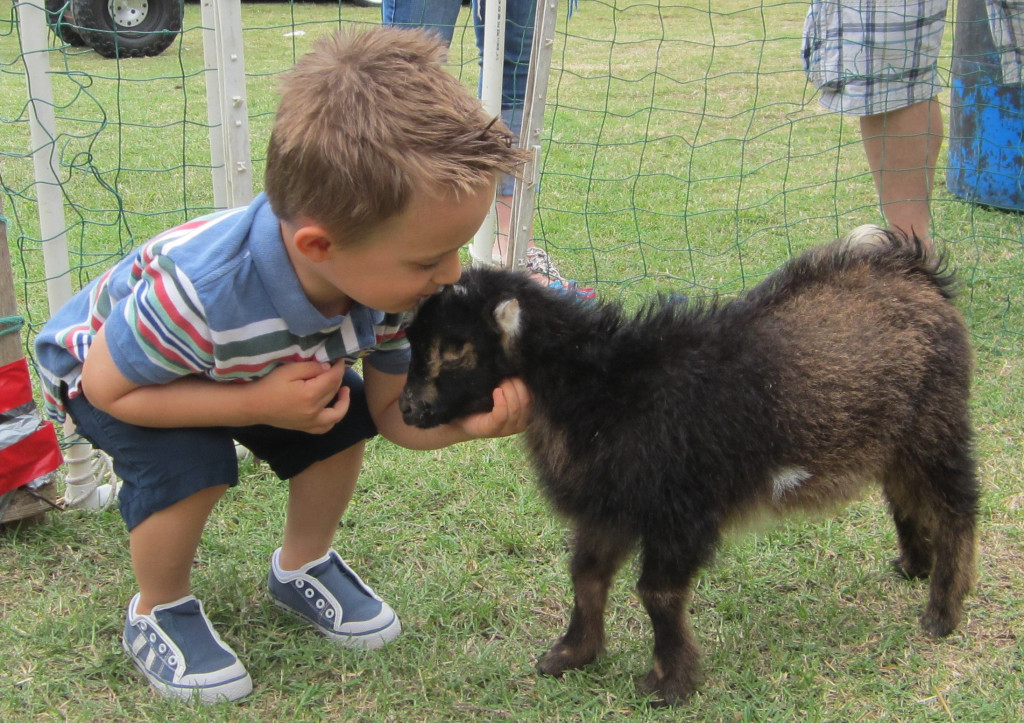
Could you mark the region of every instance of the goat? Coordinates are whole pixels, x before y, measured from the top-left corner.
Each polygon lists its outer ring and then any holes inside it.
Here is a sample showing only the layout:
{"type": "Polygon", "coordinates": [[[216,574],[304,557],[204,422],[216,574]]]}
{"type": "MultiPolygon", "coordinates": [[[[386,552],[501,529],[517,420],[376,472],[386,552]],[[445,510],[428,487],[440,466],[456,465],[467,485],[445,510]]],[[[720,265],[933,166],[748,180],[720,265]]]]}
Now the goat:
{"type": "Polygon", "coordinates": [[[537,663],[540,672],[557,676],[593,661],[604,648],[604,610],[612,577],[636,547],[640,553],[639,595],[654,627],[653,667],[641,684],[667,703],[678,703],[701,683],[699,649],[690,630],[687,610],[695,575],[709,562],[725,530],[756,511],[822,510],[849,500],[870,480],[881,484],[895,524],[901,553],[893,565],[905,578],[930,578],[929,598],[920,623],[931,636],[947,636],[958,626],[973,579],[978,493],[968,406],[973,361],[964,320],[952,302],[955,276],[913,239],[871,225],[796,256],[743,295],[732,300],[690,301],[661,297],[631,316],[615,304],[585,305],[543,287],[520,273],[482,268],[467,270],[459,282],[424,302],[407,332],[413,355],[400,404],[406,423],[428,428],[491,407],[491,392],[502,378],[520,376],[531,394],[531,418],[524,437],[543,493],[575,529],[571,567],[575,606],[566,632],[537,663]]]}

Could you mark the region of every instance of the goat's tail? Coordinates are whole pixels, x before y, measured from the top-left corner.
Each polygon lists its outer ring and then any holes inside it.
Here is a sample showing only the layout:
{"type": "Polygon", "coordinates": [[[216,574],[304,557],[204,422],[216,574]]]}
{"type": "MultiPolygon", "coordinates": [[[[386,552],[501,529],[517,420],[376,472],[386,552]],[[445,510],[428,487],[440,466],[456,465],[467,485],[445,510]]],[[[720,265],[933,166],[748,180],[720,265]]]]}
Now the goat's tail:
{"type": "Polygon", "coordinates": [[[937,254],[917,236],[909,236],[899,231],[883,228],[877,225],[865,224],[855,228],[838,240],[843,252],[858,255],[864,253],[889,265],[902,268],[911,273],[924,274],[946,299],[955,297],[957,284],[955,274],[950,271],[947,257],[943,254],[937,254]]]}
{"type": "Polygon", "coordinates": [[[895,234],[877,225],[871,224],[864,224],[849,231],[841,240],[848,251],[862,248],[883,249],[892,245],[892,238],[895,234]]]}

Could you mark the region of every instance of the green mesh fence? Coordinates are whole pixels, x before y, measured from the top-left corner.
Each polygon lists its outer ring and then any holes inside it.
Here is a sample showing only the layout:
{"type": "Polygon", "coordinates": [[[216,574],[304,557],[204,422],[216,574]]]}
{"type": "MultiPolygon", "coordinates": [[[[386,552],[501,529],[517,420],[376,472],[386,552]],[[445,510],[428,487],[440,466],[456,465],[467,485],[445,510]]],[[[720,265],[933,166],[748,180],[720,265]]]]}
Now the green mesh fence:
{"type": "MultiPolygon", "coordinates": [[[[807,5],[801,1],[718,0],[701,4],[583,0],[569,20],[559,11],[543,134],[542,177],[533,232],[539,245],[547,247],[563,275],[596,287],[600,297],[630,300],[657,291],[694,295],[734,292],[751,285],[798,249],[832,238],[861,223],[882,222],[856,121],[822,110],[801,68],[800,36],[807,5]]],[[[158,57],[109,60],[85,47],[65,45],[50,34],[48,57],[57,125],[56,149],[74,289],[147,237],[213,207],[201,17],[198,4],[188,3],[179,39],[158,57]]],[[[966,202],[945,189],[947,154],[942,150],[932,207],[934,237],[947,251],[966,285],[962,303],[981,351],[1019,359],[1024,321],[1024,234],[1020,215],[966,202]]],[[[0,158],[4,207],[23,311],[31,331],[47,320],[46,284],[36,200],[39,189],[31,168],[27,81],[15,11],[0,21],[0,158]]],[[[255,190],[261,187],[263,157],[276,102],[276,78],[321,34],[340,26],[380,23],[378,10],[337,3],[242,3],[243,38],[255,190]]],[[[468,10],[464,7],[449,58],[451,70],[475,88],[477,56],[468,10]]],[[[948,119],[954,11],[951,7],[940,69],[944,85],[940,97],[948,119]]]]}

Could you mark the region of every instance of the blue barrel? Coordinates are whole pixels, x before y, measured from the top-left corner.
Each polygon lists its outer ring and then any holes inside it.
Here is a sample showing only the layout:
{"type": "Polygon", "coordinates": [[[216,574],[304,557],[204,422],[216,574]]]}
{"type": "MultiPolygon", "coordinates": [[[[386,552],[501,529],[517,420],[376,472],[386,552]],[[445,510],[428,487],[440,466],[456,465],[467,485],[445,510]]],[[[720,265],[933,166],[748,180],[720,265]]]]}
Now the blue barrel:
{"type": "Polygon", "coordinates": [[[951,193],[972,202],[1012,210],[1024,210],[1024,121],[1021,84],[1004,84],[1002,71],[990,28],[984,0],[959,0],[954,37],[948,149],[947,187],[951,193]]]}

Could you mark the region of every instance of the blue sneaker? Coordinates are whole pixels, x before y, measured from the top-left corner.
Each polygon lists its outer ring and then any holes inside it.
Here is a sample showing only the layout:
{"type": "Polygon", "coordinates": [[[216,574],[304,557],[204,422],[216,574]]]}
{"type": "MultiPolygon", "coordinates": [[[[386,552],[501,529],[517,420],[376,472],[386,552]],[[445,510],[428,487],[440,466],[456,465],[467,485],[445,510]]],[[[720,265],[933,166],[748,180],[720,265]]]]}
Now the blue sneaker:
{"type": "Polygon", "coordinates": [[[276,606],[299,616],[312,624],[320,633],[347,648],[360,649],[378,649],[400,635],[402,625],[392,608],[381,600],[345,563],[335,550],[295,571],[283,571],[279,566],[280,548],[273,553],[269,578],[269,590],[276,606]]]}
{"type": "Polygon", "coordinates": [[[233,701],[244,697],[252,691],[252,679],[231,648],[223,642],[208,620],[199,601],[191,595],[171,603],[155,606],[149,615],[136,613],[140,595],[136,594],[130,602],[122,640],[123,648],[154,689],[162,695],[187,701],[197,697],[203,704],[228,700],[233,701]]]}

